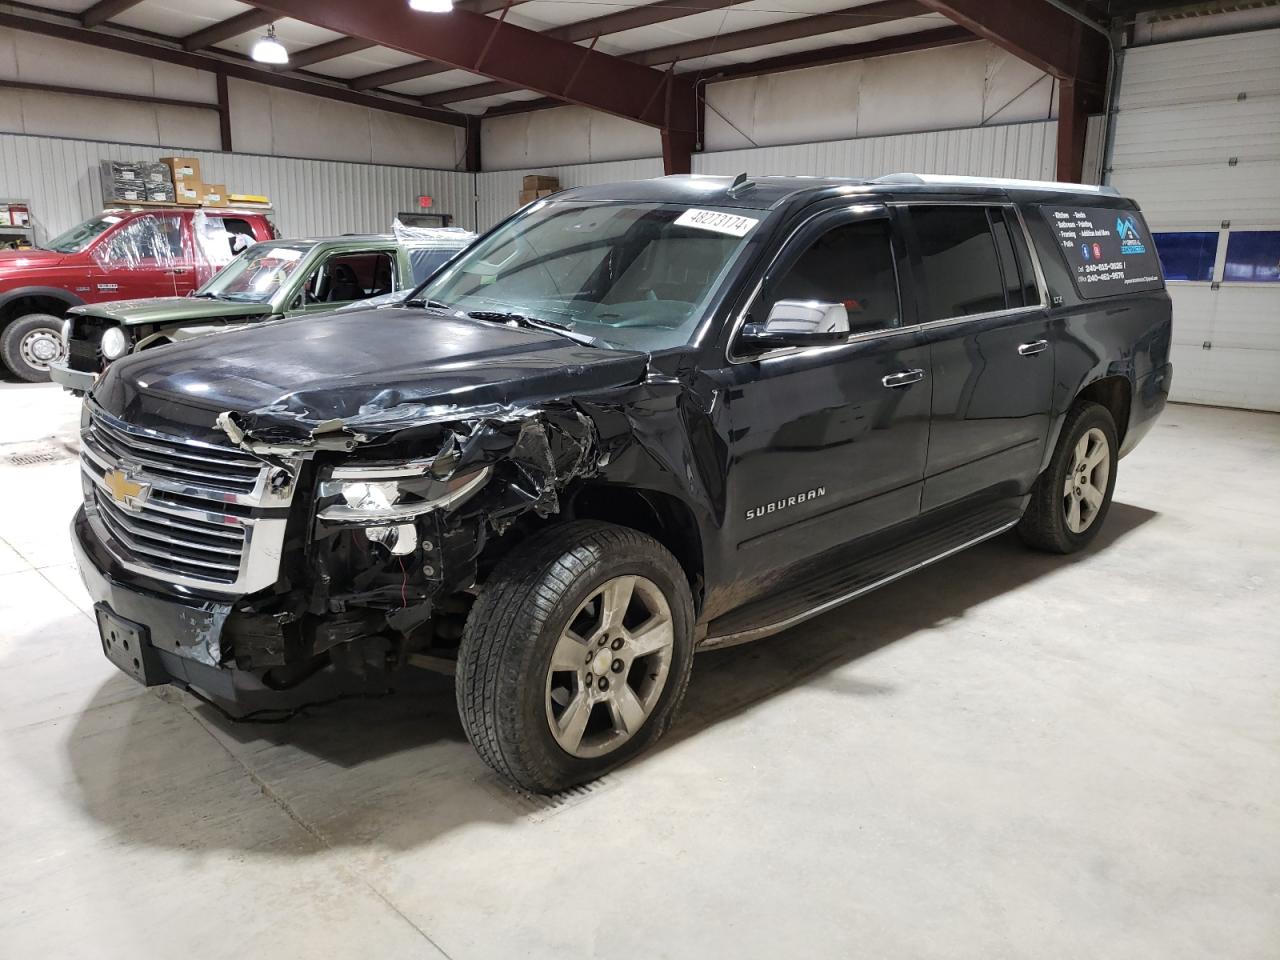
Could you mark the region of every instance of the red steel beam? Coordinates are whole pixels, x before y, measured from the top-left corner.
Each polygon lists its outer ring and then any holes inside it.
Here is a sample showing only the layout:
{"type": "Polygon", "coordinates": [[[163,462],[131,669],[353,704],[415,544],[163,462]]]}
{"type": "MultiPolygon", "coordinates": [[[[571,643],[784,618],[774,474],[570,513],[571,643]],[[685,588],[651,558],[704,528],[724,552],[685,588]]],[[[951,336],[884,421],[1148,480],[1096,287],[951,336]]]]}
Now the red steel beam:
{"type": "MultiPolygon", "coordinates": [[[[769,44],[818,36],[833,32],[894,21],[928,13],[917,0],[879,0],[871,3],[817,16],[800,18],[660,47],[624,55],[620,59],[648,66],[673,63],[752,48],[769,44]]],[[[424,105],[438,106],[510,92],[519,88],[510,84],[485,83],[444,91],[421,98],[424,105]]]]}
{"type": "Polygon", "coordinates": [[[79,15],[81,23],[88,28],[100,25],[142,2],[142,0],[100,0],[79,15]]]}
{"type": "Polygon", "coordinates": [[[214,73],[224,72],[230,77],[427,120],[458,126],[466,125],[465,115],[453,111],[428,109],[416,103],[380,95],[362,93],[311,76],[279,73],[257,67],[249,61],[229,54],[216,56],[185,51],[176,46],[169,46],[125,34],[89,29],[74,24],[12,14],[0,11],[0,26],[70,41],[214,73]]]}
{"type": "MultiPolygon", "coordinates": [[[[712,11],[739,4],[746,0],[659,0],[642,6],[632,7],[590,19],[542,31],[543,35],[574,43],[657,23],[665,22],[698,13],[712,11]]],[[[438,63],[425,62],[398,67],[354,78],[351,85],[356,89],[367,89],[444,72],[453,68],[438,63]]]]}
{"type": "Polygon", "coordinates": [[[366,50],[377,45],[372,42],[359,38],[343,37],[331,41],[313,46],[290,54],[289,68],[296,69],[366,50]]]}
{"type": "Polygon", "coordinates": [[[184,50],[194,51],[215,45],[220,42],[261,28],[275,21],[277,17],[267,12],[259,10],[250,10],[231,18],[213,24],[208,27],[182,38],[181,43],[184,50]]]}
{"type": "Polygon", "coordinates": [[[696,129],[696,103],[692,81],[677,77],[466,10],[456,9],[448,15],[426,15],[411,10],[403,0],[368,0],[356,5],[343,0],[251,0],[253,5],[282,17],[289,17],[481,75],[522,88],[653,126],[690,131],[696,129]]]}
{"type": "Polygon", "coordinates": [[[1060,80],[1073,80],[1100,88],[1105,84],[1109,64],[1107,44],[1103,36],[1045,0],[919,0],[923,5],[934,11],[943,13],[955,22],[1060,80]]]}

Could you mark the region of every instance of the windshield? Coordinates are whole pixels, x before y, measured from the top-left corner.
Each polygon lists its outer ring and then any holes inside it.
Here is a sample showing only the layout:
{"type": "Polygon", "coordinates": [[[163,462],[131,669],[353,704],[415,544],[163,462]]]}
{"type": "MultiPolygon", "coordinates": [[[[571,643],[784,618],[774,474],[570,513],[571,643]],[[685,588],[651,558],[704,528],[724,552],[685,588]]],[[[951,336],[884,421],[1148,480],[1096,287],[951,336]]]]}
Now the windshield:
{"type": "Polygon", "coordinates": [[[79,253],[85,250],[94,240],[124,218],[120,215],[104,214],[89,219],[57,236],[47,244],[46,249],[64,254],[79,253]]]}
{"type": "Polygon", "coordinates": [[[416,292],[415,299],[438,301],[460,311],[512,312],[560,325],[613,346],[650,351],[687,344],[726,270],[746,244],[760,219],[737,209],[691,209],[684,205],[655,203],[550,202],[514,220],[473,246],[416,292]]]}
{"type": "Polygon", "coordinates": [[[258,244],[241,253],[197,291],[196,296],[248,302],[268,302],[299,268],[310,249],[309,245],[258,244]]]}

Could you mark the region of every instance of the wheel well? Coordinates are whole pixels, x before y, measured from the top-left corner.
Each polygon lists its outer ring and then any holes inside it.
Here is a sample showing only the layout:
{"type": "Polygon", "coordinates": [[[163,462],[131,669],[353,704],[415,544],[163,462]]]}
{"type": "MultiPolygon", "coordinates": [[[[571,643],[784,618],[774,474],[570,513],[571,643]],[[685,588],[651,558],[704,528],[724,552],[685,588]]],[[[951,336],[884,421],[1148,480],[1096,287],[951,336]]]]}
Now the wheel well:
{"type": "Polygon", "coordinates": [[[0,327],[20,317],[34,313],[47,313],[62,318],[71,304],[51,296],[41,295],[20,296],[0,307],[0,327]]]}
{"type": "Polygon", "coordinates": [[[698,525],[692,511],[677,498],[663,493],[626,487],[585,486],[572,499],[566,514],[573,519],[594,519],[638,530],[651,536],[668,549],[680,564],[689,581],[696,607],[700,608],[703,588],[703,555],[698,525]]]}
{"type": "Polygon", "coordinates": [[[1116,427],[1118,443],[1123,443],[1128,424],[1131,399],[1131,388],[1128,379],[1123,376],[1110,376],[1090,383],[1077,395],[1077,401],[1088,401],[1097,403],[1107,408],[1112,416],[1116,427]]]}

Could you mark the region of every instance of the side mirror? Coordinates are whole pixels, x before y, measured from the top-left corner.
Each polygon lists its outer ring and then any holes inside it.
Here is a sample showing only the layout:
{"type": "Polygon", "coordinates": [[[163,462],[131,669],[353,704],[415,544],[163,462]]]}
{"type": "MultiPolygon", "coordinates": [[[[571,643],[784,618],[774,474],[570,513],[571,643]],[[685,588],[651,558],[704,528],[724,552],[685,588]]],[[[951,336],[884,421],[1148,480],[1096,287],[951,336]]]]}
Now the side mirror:
{"type": "Polygon", "coordinates": [[[739,340],[741,346],[753,352],[762,352],[782,348],[843,344],[851,334],[847,310],[843,304],[817,301],[781,300],[774,303],[765,323],[748,323],[742,329],[739,340]]]}

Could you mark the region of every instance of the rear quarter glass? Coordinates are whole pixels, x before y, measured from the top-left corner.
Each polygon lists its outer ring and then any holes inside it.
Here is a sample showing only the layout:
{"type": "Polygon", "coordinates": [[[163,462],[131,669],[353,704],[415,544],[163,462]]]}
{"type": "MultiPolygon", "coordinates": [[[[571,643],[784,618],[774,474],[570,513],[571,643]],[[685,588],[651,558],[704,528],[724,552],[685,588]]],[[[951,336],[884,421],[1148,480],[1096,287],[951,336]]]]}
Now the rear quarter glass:
{"type": "Polygon", "coordinates": [[[1079,295],[1086,300],[1161,289],[1164,283],[1154,240],[1141,214],[1137,211],[1055,204],[1041,206],[1041,211],[1052,231],[1079,295]]]}

